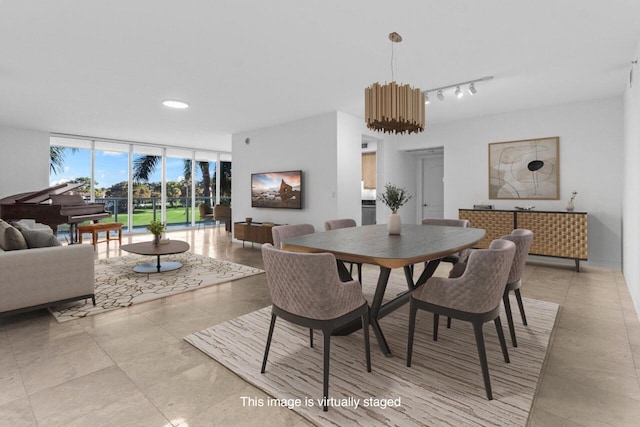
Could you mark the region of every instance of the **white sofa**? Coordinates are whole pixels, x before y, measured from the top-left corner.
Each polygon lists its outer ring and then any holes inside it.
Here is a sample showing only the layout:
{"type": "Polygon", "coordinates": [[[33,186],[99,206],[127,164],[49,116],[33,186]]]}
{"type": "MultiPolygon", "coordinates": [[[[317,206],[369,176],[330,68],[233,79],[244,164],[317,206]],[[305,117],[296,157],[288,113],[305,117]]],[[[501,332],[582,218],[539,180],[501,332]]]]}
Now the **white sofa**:
{"type": "Polygon", "coordinates": [[[95,302],[94,251],[92,245],[68,245],[8,251],[0,250],[0,317],[71,301],[90,298],[95,302]]]}

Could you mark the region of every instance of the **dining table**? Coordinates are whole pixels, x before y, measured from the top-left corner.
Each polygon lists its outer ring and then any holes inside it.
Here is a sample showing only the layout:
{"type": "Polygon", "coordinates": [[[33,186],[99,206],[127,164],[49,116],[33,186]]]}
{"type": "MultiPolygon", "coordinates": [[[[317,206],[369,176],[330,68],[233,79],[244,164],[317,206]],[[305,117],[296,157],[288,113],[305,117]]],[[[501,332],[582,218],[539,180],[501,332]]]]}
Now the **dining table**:
{"type": "MultiPolygon", "coordinates": [[[[343,262],[350,262],[377,265],[380,270],[374,295],[370,305],[370,324],[375,334],[381,350],[385,356],[390,357],[392,353],[380,327],[379,320],[396,310],[408,302],[412,291],[421,286],[433,275],[443,257],[472,247],[484,237],[485,230],[476,228],[413,224],[402,224],[401,234],[389,234],[386,224],[379,224],[345,228],[314,233],[285,239],[282,243],[282,249],[308,253],[331,253],[336,257],[341,280],[351,280],[351,276],[343,262]],[[383,303],[391,271],[396,268],[403,268],[408,289],[383,303]],[[425,266],[417,280],[414,280],[414,266],[425,266]]],[[[362,326],[358,320],[349,325],[335,331],[333,335],[347,335],[357,330],[362,326]]]]}

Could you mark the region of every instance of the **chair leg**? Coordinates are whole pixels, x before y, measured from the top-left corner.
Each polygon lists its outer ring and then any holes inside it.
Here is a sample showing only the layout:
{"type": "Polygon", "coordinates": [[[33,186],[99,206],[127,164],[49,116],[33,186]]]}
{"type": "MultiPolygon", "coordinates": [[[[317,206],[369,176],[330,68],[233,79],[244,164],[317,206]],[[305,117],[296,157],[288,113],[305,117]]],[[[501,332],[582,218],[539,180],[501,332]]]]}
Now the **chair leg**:
{"type": "Polygon", "coordinates": [[[413,300],[410,300],[410,312],[409,323],[408,342],[407,347],[406,366],[409,367],[411,366],[412,354],[415,327],[417,308],[413,300]]]}
{"type": "Polygon", "coordinates": [[[323,411],[328,411],[327,401],[328,401],[329,370],[330,354],[330,345],[331,331],[323,330],[324,340],[324,354],[323,359],[324,363],[323,382],[323,394],[325,405],[324,403],[323,411]]]}
{"type": "Polygon", "coordinates": [[[503,294],[503,302],[508,323],[510,333],[513,346],[517,348],[517,343],[511,308],[510,303],[508,291],[503,294]]]}
{"type": "Polygon", "coordinates": [[[368,310],[362,315],[362,324],[364,336],[367,372],[371,372],[370,344],[369,337],[369,314],[368,310]]]}
{"type": "Polygon", "coordinates": [[[312,328],[309,329],[310,344],[310,348],[313,348],[313,345],[314,333],[312,328]]]}
{"type": "Polygon", "coordinates": [[[504,361],[507,363],[510,363],[507,347],[503,331],[500,317],[498,315],[494,321],[496,329],[500,342],[503,354],[504,361]]]}
{"type": "Polygon", "coordinates": [[[447,317],[447,328],[450,329],[451,327],[452,318],[451,317],[447,317]]]}
{"type": "Polygon", "coordinates": [[[492,394],[487,361],[483,333],[482,329],[483,325],[481,322],[472,322],[477,346],[478,352],[485,388],[486,395],[488,400],[492,400],[492,394]]]}
{"type": "Polygon", "coordinates": [[[433,327],[433,341],[437,341],[438,334],[439,320],[439,314],[435,313],[434,312],[433,327]]]}
{"type": "Polygon", "coordinates": [[[514,291],[518,304],[522,319],[524,325],[526,326],[527,322],[525,313],[522,299],[520,291],[520,289],[515,289],[514,291]]]}
{"type": "Polygon", "coordinates": [[[276,315],[272,314],[269,331],[268,334],[268,338],[265,350],[262,367],[261,369],[261,373],[264,373],[265,371],[268,355],[272,338],[273,333],[276,320],[276,315]]]}

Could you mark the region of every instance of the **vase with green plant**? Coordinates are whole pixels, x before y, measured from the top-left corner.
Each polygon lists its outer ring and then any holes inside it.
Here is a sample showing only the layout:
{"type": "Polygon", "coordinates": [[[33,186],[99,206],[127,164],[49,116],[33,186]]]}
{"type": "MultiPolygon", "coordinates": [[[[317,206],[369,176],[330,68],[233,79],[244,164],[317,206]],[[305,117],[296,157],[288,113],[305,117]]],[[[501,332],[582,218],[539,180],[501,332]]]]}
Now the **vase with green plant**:
{"type": "Polygon", "coordinates": [[[388,182],[385,186],[383,191],[379,198],[386,206],[390,208],[392,212],[389,218],[387,226],[389,234],[401,234],[401,221],[400,216],[396,211],[412,198],[412,196],[405,188],[399,187],[388,182]]]}
{"type": "Polygon", "coordinates": [[[147,225],[147,229],[152,233],[154,237],[153,241],[154,245],[158,245],[160,243],[160,239],[166,228],[166,224],[162,223],[161,221],[155,220],[151,222],[151,223],[147,225]]]}

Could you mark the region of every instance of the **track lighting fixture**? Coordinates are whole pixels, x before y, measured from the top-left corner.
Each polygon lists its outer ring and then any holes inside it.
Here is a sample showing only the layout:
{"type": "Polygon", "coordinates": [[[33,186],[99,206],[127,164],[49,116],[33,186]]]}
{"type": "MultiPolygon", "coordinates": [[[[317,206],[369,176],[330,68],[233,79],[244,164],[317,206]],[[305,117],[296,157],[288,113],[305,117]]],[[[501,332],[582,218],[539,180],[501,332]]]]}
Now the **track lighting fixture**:
{"type": "Polygon", "coordinates": [[[430,104],[430,99],[428,95],[428,94],[425,93],[425,105],[430,104]]]}
{"type": "MultiPolygon", "coordinates": [[[[461,88],[461,86],[468,85],[468,91],[470,95],[474,95],[477,93],[477,89],[475,87],[475,83],[483,81],[493,80],[494,76],[486,76],[481,78],[467,81],[450,85],[440,87],[431,89],[424,91],[425,99],[428,100],[428,93],[431,92],[437,92],[437,98],[441,101],[443,101],[445,97],[444,98],[443,90],[444,90],[456,87],[455,94],[458,99],[463,97],[464,93],[461,88]]],[[[428,105],[428,101],[424,103],[428,105]]]]}

